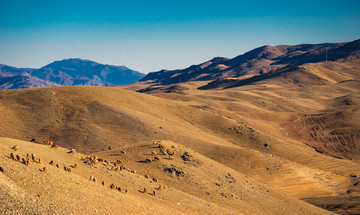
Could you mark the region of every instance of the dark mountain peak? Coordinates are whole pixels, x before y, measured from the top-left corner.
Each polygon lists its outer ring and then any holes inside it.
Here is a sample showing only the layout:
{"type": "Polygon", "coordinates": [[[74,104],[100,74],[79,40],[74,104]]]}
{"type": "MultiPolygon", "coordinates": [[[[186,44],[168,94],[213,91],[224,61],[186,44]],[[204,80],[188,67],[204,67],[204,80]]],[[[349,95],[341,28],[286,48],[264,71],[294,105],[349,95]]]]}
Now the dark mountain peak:
{"type": "Polygon", "coordinates": [[[89,68],[99,67],[106,68],[116,68],[119,70],[132,70],[125,66],[119,66],[104,64],[97,63],[97,62],[85,59],[77,58],[68,58],[70,59],[65,59],[57,61],[55,61],[41,68],[50,68],[53,70],[58,70],[62,68],[67,69],[73,69],[83,71],[89,70],[89,68]]]}
{"type": "Polygon", "coordinates": [[[61,67],[70,68],[76,68],[85,67],[87,68],[93,66],[99,65],[100,64],[93,61],[87,60],[86,60],[79,58],[68,58],[70,59],[65,59],[57,61],[55,61],[41,68],[45,68],[60,69],[61,67]]]}
{"type": "Polygon", "coordinates": [[[265,59],[272,59],[280,56],[284,54],[284,50],[286,50],[282,47],[265,45],[247,52],[242,55],[236,57],[232,59],[233,62],[237,62],[239,59],[240,61],[247,60],[251,60],[264,58],[265,59]]]}
{"type": "MultiPolygon", "coordinates": [[[[0,75],[3,77],[9,77],[22,74],[26,75],[29,77],[36,77],[45,81],[54,83],[65,86],[80,85],[91,85],[95,86],[116,85],[128,84],[137,81],[145,75],[143,74],[123,66],[104,65],[90,60],[86,60],[79,58],[70,58],[62,60],[55,61],[39,69],[20,69],[13,67],[9,67],[4,65],[0,65],[0,75]]],[[[37,80],[32,82],[32,84],[22,84],[21,86],[28,86],[35,87],[38,82],[39,87],[46,86],[52,86],[37,80]]],[[[24,80],[19,80],[25,76],[5,80],[24,83],[24,80]]],[[[20,85],[13,84],[12,86],[20,86],[20,85]]]]}
{"type": "Polygon", "coordinates": [[[215,63],[220,63],[231,59],[223,57],[214,57],[214,58],[210,60],[210,62],[215,63]]]}

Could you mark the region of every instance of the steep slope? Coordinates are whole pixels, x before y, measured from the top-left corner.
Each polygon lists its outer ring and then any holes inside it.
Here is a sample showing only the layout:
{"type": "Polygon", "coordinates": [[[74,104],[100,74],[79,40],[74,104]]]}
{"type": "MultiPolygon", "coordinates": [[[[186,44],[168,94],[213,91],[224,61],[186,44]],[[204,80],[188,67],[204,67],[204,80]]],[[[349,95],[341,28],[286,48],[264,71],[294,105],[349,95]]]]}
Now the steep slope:
{"type": "MultiPolygon", "coordinates": [[[[281,158],[273,160],[268,158],[253,158],[247,154],[231,150],[222,152],[220,148],[212,151],[210,156],[220,158],[225,155],[233,158],[217,160],[276,188],[323,207],[341,214],[356,214],[360,212],[359,203],[359,161],[360,117],[359,113],[360,69],[358,62],[354,56],[350,56],[350,60],[334,62],[311,63],[250,78],[238,79],[231,79],[210,83],[208,90],[200,91],[195,90],[205,83],[191,82],[166,86],[147,87],[132,85],[128,88],[160,97],[195,105],[203,110],[239,121],[240,127],[227,127],[239,136],[231,141],[237,144],[272,154],[281,158]],[[302,153],[301,145],[311,148],[315,154],[302,153]],[[250,125],[248,129],[243,127],[244,123],[250,125]],[[178,89],[168,93],[169,88],[178,89]],[[344,174],[345,168],[350,171],[344,174]]],[[[211,130],[215,133],[225,132],[218,127],[211,130]]]]}
{"type": "Polygon", "coordinates": [[[360,40],[346,43],[306,44],[290,46],[291,45],[267,46],[263,46],[255,49],[231,59],[221,58],[215,58],[199,65],[194,65],[188,68],[181,70],[174,70],[170,71],[164,70],[157,72],[150,73],[140,80],[143,81],[149,81],[154,84],[161,84],[165,85],[183,82],[192,81],[212,80],[236,77],[247,75],[252,75],[265,74],[272,71],[280,69],[293,67],[307,63],[313,63],[328,60],[334,61],[338,60],[347,61],[359,59],[360,44],[360,40]]]}
{"type": "Polygon", "coordinates": [[[123,163],[117,163],[115,159],[104,161],[98,157],[95,162],[90,162],[85,155],[77,153],[69,153],[69,149],[61,148],[51,148],[50,146],[5,138],[0,138],[0,148],[3,153],[0,157],[0,164],[4,171],[0,174],[1,196],[11,195],[11,198],[0,199],[6,203],[0,206],[3,212],[10,213],[38,213],[42,211],[46,213],[67,214],[91,214],[95,213],[108,214],[175,214],[277,214],[281,213],[302,214],[330,214],[325,211],[283,194],[246,177],[229,168],[223,166],[187,148],[172,142],[163,141],[159,143],[176,152],[186,152],[186,160],[179,155],[174,156],[174,159],[166,159],[166,155],[161,155],[157,144],[133,144],[126,155],[121,153],[115,157],[123,163]],[[21,161],[11,159],[10,152],[27,160],[26,153],[35,154],[36,163],[29,158],[30,164],[26,165],[21,161]],[[141,163],[138,159],[144,159],[152,151],[159,153],[160,160],[152,163],[141,163]],[[11,149],[15,144],[20,148],[15,151],[11,149]],[[121,189],[110,189],[111,184],[121,189]],[[132,166],[137,162],[137,170],[132,166]],[[146,177],[146,172],[150,177],[146,177]],[[70,171],[63,168],[67,167],[70,171]]]}
{"type": "MultiPolygon", "coordinates": [[[[4,65],[0,65],[0,76],[11,76],[27,74],[47,82],[50,83],[52,82],[62,86],[83,85],[101,86],[110,85],[120,85],[132,83],[137,81],[145,75],[123,66],[104,65],[92,61],[76,58],[74,59],[67,59],[59,61],[56,61],[39,69],[19,68],[11,67],[4,65]]],[[[16,86],[16,84],[9,82],[8,85],[16,86]]],[[[39,83],[39,87],[44,87],[44,85],[39,83]]]]}
{"type": "MultiPolygon", "coordinates": [[[[153,140],[164,140],[173,141],[175,148],[186,147],[237,172],[255,179],[269,186],[298,198],[329,208],[325,205],[315,203],[319,199],[334,197],[345,199],[355,212],[359,210],[357,198],[356,185],[360,174],[359,155],[355,150],[350,157],[345,157],[339,152],[320,153],[312,147],[316,142],[304,136],[297,137],[291,129],[297,126],[297,122],[302,121],[304,114],[318,114],[337,107],[332,105],[343,96],[348,96],[351,101],[360,91],[359,85],[356,80],[339,83],[302,87],[291,85],[260,84],[220,90],[199,91],[188,83],[182,84],[183,88],[175,88],[181,92],[149,95],[123,90],[113,87],[66,87],[4,91],[0,92],[0,111],[5,114],[0,117],[0,136],[29,140],[34,137],[42,140],[49,139],[63,146],[76,149],[80,152],[88,154],[96,154],[107,159],[115,160],[122,155],[121,150],[127,151],[131,156],[123,158],[130,166],[143,174],[149,173],[142,162],[152,151],[141,153],[145,156],[139,156],[137,145],[145,150],[153,140]]],[[[346,112],[344,121],[352,128],[359,119],[356,105],[342,112],[346,112]]],[[[205,189],[194,192],[188,186],[170,179],[166,182],[176,185],[181,192],[199,193],[206,195],[217,192],[205,189]]],[[[154,164],[159,176],[164,177],[162,170],[170,167],[154,164]]],[[[356,138],[349,138],[342,142],[350,148],[356,138]]],[[[341,206],[333,209],[342,214],[349,210],[341,206]]],[[[183,155],[183,151],[179,151],[176,155],[183,155]]],[[[358,132],[357,126],[353,131],[358,132]]]]}

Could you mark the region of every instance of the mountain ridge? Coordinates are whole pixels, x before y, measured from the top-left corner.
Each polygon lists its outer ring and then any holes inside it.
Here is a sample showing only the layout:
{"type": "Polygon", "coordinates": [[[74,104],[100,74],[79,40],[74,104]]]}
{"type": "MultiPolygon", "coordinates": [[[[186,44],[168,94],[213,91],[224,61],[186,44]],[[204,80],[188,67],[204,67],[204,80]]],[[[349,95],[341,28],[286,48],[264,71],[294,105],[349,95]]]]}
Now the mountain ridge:
{"type": "Polygon", "coordinates": [[[233,58],[216,58],[197,65],[193,65],[185,69],[169,70],[163,70],[156,72],[151,72],[139,81],[146,81],[153,84],[159,84],[166,85],[190,81],[210,81],[219,79],[234,78],[249,75],[260,75],[284,68],[288,68],[298,66],[307,63],[314,63],[328,60],[333,61],[342,59],[346,61],[353,60],[348,57],[353,56],[353,58],[359,59],[360,44],[360,40],[356,40],[351,42],[311,44],[289,45],[285,45],[271,46],[267,45],[256,48],[233,58]]]}
{"type": "MultiPolygon", "coordinates": [[[[52,86],[62,86],[85,85],[99,86],[116,85],[120,85],[127,84],[138,81],[144,74],[138,72],[130,69],[125,66],[117,66],[105,64],[101,64],[94,61],[77,58],[70,58],[52,62],[38,69],[30,68],[18,68],[0,64],[0,77],[23,75],[27,75],[38,79],[38,86],[35,82],[31,83],[30,82],[21,84],[19,83],[11,83],[3,84],[4,86],[8,86],[8,88],[3,87],[3,89],[11,89],[28,88],[27,86],[35,87],[52,86]]],[[[8,78],[5,80],[12,80],[8,78]]],[[[12,81],[16,80],[14,77],[12,81]]]]}

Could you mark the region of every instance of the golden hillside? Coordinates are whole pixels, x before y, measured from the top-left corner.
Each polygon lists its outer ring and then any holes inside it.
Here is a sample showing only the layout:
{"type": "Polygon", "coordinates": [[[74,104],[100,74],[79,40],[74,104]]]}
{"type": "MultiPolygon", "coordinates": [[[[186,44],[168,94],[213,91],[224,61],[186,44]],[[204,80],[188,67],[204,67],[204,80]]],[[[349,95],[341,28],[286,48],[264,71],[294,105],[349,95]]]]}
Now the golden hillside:
{"type": "MultiPolygon", "coordinates": [[[[68,149],[52,149],[48,146],[5,138],[1,138],[2,155],[0,164],[5,170],[1,180],[7,190],[1,192],[8,193],[13,189],[19,191],[19,195],[13,194],[8,198],[15,199],[20,208],[42,208],[48,211],[83,213],[92,213],[101,211],[131,213],[147,212],[156,214],[181,213],[222,214],[230,212],[244,214],[312,214],[330,213],[299,200],[304,200],[332,211],[344,214],[359,214],[360,197],[359,132],[360,84],[357,65],[327,62],[328,64],[311,64],[303,66],[306,75],[293,73],[287,79],[282,76],[252,84],[224,89],[197,90],[204,82],[192,82],[156,88],[148,95],[114,87],[67,87],[0,91],[0,136],[28,141],[35,137],[40,142],[50,140],[68,149]],[[111,172],[103,163],[88,165],[82,163],[83,154],[96,155],[109,161],[121,160],[128,169],[136,172],[111,172]],[[35,153],[44,160],[44,165],[36,164],[27,166],[9,158],[12,145],[20,145],[19,153],[22,157],[28,153],[35,153]],[[170,150],[176,152],[173,158],[159,154],[160,161],[144,163],[146,158],[153,158],[151,151],[160,152],[152,142],[159,140],[170,150]],[[80,164],[69,173],[51,166],[45,175],[39,170],[53,158],[63,165],[80,164]],[[128,194],[121,194],[102,186],[100,181],[115,183],[130,190],[128,194]],[[310,72],[325,81],[300,85],[293,83],[294,77],[304,81],[310,72]],[[167,188],[155,198],[149,194],[160,184],[167,188]],[[62,193],[63,184],[59,184],[57,177],[63,177],[65,185],[70,187],[62,193]],[[160,179],[158,183],[145,179],[144,174],[160,179]],[[28,201],[26,197],[36,198],[41,189],[39,201],[28,201]],[[74,149],[82,154],[70,155],[65,152],[74,149]],[[93,174],[99,181],[94,184],[88,179],[93,174]],[[100,196],[104,203],[93,204],[100,196]],[[149,196],[140,192],[146,186],[149,196]],[[82,192],[87,198],[75,198],[82,192]],[[129,204],[128,208],[121,207],[121,202],[129,204]],[[64,202],[70,194],[73,201],[64,202]],[[189,152],[192,157],[189,161],[185,152],[189,152]],[[22,172],[22,177],[17,179],[18,171],[22,172]],[[47,186],[46,181],[54,181],[47,186]]],[[[134,85],[124,87],[134,90],[150,87],[134,85]]]]}

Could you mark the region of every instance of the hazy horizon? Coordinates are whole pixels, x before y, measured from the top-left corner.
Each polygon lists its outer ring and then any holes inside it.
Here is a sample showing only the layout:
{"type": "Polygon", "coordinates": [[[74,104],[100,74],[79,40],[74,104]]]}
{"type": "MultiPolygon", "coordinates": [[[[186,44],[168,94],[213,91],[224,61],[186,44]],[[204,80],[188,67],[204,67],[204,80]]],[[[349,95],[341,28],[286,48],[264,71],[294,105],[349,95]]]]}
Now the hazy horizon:
{"type": "Polygon", "coordinates": [[[188,1],[175,2],[161,1],[108,1],[104,2],[92,1],[17,1],[9,2],[0,1],[0,63],[11,66],[22,67],[39,68],[54,61],[69,58],[79,58],[95,61],[102,64],[123,65],[131,69],[144,73],[165,69],[185,68],[193,64],[198,64],[218,56],[231,58],[263,45],[293,45],[305,43],[344,42],[360,39],[360,1],[342,1],[340,6],[337,1],[310,1],[292,2],[278,1],[272,2],[260,1],[253,3],[234,1],[198,1],[194,2],[188,1]]]}

